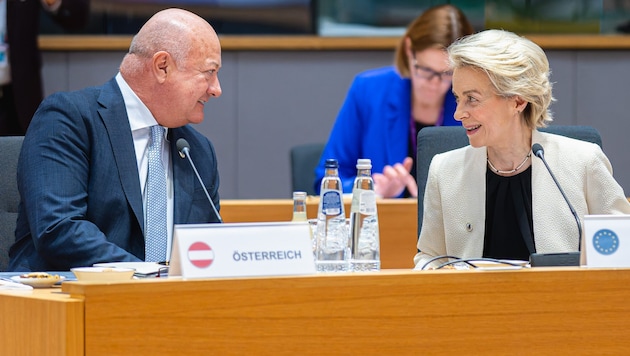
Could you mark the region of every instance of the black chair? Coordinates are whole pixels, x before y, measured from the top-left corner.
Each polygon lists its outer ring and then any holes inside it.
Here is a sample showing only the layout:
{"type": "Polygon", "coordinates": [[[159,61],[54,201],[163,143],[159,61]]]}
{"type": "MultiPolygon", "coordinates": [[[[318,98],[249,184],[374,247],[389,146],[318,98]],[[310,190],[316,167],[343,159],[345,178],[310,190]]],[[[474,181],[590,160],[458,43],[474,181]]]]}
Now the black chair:
{"type": "Polygon", "coordinates": [[[0,163],[2,166],[2,174],[0,174],[0,271],[5,271],[8,265],[9,260],[8,253],[9,248],[15,240],[15,231],[18,209],[19,199],[20,201],[17,185],[17,164],[19,155],[23,140],[23,136],[14,136],[10,137],[0,137],[0,163]]]}
{"type": "Polygon", "coordinates": [[[314,187],[315,177],[315,171],[325,145],[324,143],[312,143],[308,144],[303,144],[292,147],[290,151],[290,157],[292,184],[292,191],[303,191],[307,193],[307,195],[316,195],[314,187]]]}
{"type": "MultiPolygon", "coordinates": [[[[422,228],[423,208],[423,202],[429,167],[431,160],[437,154],[462,147],[467,146],[469,143],[464,127],[456,126],[446,127],[428,127],[419,131],[417,138],[417,171],[418,197],[418,237],[422,228]]],[[[602,141],[599,133],[595,128],[588,126],[558,125],[539,129],[539,131],[561,135],[572,138],[595,143],[602,147],[602,141]]]]}

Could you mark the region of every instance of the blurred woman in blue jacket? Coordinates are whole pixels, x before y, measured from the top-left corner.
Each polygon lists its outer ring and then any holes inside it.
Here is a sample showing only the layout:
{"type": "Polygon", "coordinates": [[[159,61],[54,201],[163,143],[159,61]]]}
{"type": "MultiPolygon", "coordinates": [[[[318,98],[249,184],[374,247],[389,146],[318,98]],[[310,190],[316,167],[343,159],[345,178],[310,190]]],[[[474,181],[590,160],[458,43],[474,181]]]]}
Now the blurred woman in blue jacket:
{"type": "Polygon", "coordinates": [[[315,190],[319,193],[321,181],[325,173],[324,163],[327,158],[336,158],[339,163],[339,173],[345,193],[350,193],[356,174],[356,163],[359,158],[371,158],[376,193],[383,198],[417,196],[417,187],[415,177],[415,157],[417,132],[425,126],[444,126],[462,125],[453,118],[456,105],[451,89],[452,72],[448,68],[446,48],[459,37],[473,33],[473,29],[463,13],[453,5],[440,5],[427,10],[409,25],[396,50],[395,65],[366,71],[356,75],[334,125],[316,171],[315,190]]]}

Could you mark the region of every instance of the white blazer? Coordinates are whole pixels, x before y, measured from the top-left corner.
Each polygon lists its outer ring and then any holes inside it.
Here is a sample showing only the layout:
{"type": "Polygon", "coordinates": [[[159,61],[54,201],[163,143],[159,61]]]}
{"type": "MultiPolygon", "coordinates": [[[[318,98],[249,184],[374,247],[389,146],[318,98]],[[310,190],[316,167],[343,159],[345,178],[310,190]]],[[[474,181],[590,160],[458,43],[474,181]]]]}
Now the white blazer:
{"type": "MultiPolygon", "coordinates": [[[[417,268],[421,268],[433,256],[448,255],[464,258],[481,258],[484,245],[487,155],[485,147],[478,148],[466,147],[436,155],[430,165],[424,199],[423,223],[417,246],[420,252],[413,258],[417,268]]],[[[580,218],[587,214],[630,214],[630,205],[621,186],[613,178],[611,164],[598,145],[553,134],[544,133],[534,130],[532,136],[532,144],[539,143],[544,149],[545,158],[558,181],[580,218]]],[[[578,228],[572,214],[541,159],[532,155],[532,208],[535,245],[538,253],[569,252],[578,250],[578,228]]]]}

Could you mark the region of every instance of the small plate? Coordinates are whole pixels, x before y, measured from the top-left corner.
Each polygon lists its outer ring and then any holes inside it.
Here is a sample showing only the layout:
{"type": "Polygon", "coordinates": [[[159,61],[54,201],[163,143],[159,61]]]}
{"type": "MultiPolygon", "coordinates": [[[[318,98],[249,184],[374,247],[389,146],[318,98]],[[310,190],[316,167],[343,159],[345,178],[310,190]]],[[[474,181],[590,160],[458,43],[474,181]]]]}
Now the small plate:
{"type": "MultiPolygon", "coordinates": [[[[59,278],[52,278],[54,277],[46,278],[23,278],[19,276],[12,276],[11,280],[30,286],[34,288],[48,288],[53,286],[58,283],[62,282],[66,278],[63,276],[56,276],[59,278]]],[[[53,276],[55,275],[50,275],[53,276]]]]}

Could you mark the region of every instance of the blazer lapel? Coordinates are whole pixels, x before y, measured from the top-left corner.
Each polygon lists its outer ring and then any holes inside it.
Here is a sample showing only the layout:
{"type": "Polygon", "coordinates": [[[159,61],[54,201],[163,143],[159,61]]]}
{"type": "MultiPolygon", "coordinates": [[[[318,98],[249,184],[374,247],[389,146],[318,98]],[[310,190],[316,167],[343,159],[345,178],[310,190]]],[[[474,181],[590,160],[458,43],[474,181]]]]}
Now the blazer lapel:
{"type": "Polygon", "coordinates": [[[139,176],[131,131],[127,114],[122,96],[114,78],[104,85],[98,100],[100,105],[98,112],[106,128],[115,161],[118,168],[118,175],[128,202],[137,219],[142,230],[144,233],[144,227],[142,195],[139,180],[139,176]]]}
{"type": "MultiPolygon", "coordinates": [[[[559,223],[557,210],[560,208],[565,209],[566,204],[563,199],[559,190],[541,159],[532,156],[532,204],[533,208],[532,215],[535,222],[534,227],[534,237],[537,251],[549,251],[548,236],[562,236],[558,230],[559,223]]],[[[546,137],[535,129],[532,134],[532,143],[539,143],[544,147],[549,147],[546,137]]],[[[552,158],[545,156],[550,165],[554,165],[552,158]],[[549,162],[550,158],[552,162],[549,162]]],[[[571,215],[567,207],[566,214],[571,215]]]]}
{"type": "Polygon", "coordinates": [[[486,163],[487,151],[485,147],[477,148],[469,147],[465,153],[464,167],[460,173],[466,176],[461,181],[466,182],[462,187],[461,197],[466,201],[462,201],[462,206],[473,207],[464,216],[469,216],[468,221],[462,221],[464,229],[472,229],[470,235],[469,248],[475,256],[481,256],[483,252],[485,233],[485,222],[486,214],[485,207],[487,186],[486,188],[486,176],[487,170],[486,163]]]}

